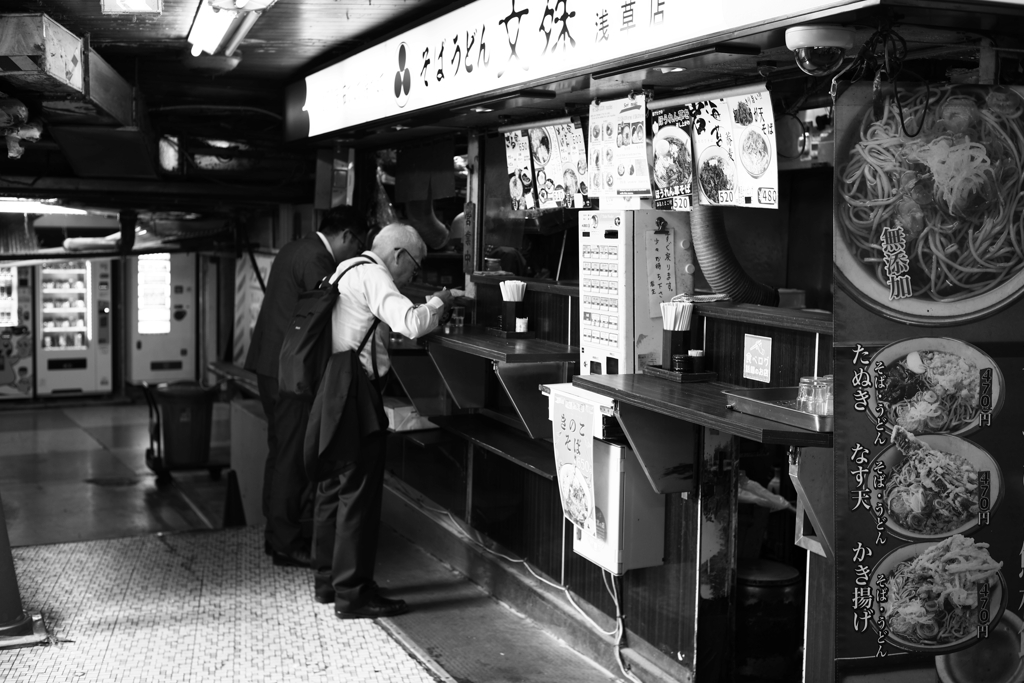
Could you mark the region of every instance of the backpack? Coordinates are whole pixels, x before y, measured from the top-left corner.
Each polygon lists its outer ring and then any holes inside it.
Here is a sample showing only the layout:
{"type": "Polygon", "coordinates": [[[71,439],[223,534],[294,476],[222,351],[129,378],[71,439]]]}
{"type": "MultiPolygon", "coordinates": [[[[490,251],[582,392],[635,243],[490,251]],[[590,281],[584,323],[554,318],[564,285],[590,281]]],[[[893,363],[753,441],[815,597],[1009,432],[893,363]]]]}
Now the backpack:
{"type": "Polygon", "coordinates": [[[338,285],[342,277],[352,269],[373,262],[367,259],[349,266],[332,284],[328,275],[313,290],[300,294],[293,317],[285,333],[279,358],[278,388],[280,393],[313,400],[332,351],[331,316],[339,294],[338,285]]]}

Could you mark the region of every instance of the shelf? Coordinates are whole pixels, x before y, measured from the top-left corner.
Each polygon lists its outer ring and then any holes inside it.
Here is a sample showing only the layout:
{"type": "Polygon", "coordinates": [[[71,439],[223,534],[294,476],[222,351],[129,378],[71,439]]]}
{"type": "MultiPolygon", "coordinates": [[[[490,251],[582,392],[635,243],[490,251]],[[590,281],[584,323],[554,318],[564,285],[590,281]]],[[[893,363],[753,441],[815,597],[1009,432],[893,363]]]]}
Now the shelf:
{"type": "Polygon", "coordinates": [[[442,429],[465,439],[474,445],[504,458],[550,480],[555,480],[556,466],[552,442],[534,440],[492,419],[477,414],[466,414],[434,417],[430,419],[442,429]]]}
{"type": "Polygon", "coordinates": [[[42,351],[45,353],[53,352],[78,351],[85,351],[89,348],[85,346],[66,346],[64,347],[43,347],[42,351]]]}
{"type": "Polygon", "coordinates": [[[748,304],[734,304],[727,302],[715,302],[717,303],[697,304],[696,313],[707,318],[726,320],[763,325],[779,329],[786,329],[833,336],[833,316],[829,313],[771,307],[748,304]]]}
{"type": "Polygon", "coordinates": [[[42,288],[41,291],[44,294],[78,295],[84,295],[89,292],[86,288],[76,289],[42,288]]]}
{"type": "Polygon", "coordinates": [[[58,334],[67,333],[86,332],[88,328],[84,327],[76,327],[46,328],[42,329],[42,334],[58,334]]]}
{"type": "Polygon", "coordinates": [[[579,297],[579,283],[575,281],[536,280],[528,278],[524,278],[509,274],[491,274],[484,272],[475,272],[470,277],[471,282],[497,287],[499,282],[512,279],[527,283],[527,291],[558,294],[579,297]]]}
{"type": "Polygon", "coordinates": [[[56,314],[60,315],[75,314],[87,314],[89,309],[84,307],[82,308],[43,308],[41,313],[48,314],[56,314]]]}
{"type": "Polygon", "coordinates": [[[425,337],[428,345],[437,345],[497,362],[510,364],[523,363],[569,362],[579,360],[579,348],[537,339],[505,339],[487,334],[482,327],[466,326],[462,332],[452,331],[435,331],[425,337]]]}
{"type": "Polygon", "coordinates": [[[49,269],[43,268],[41,272],[45,274],[83,274],[87,272],[87,270],[83,268],[81,269],[49,269]]]}
{"type": "Polygon", "coordinates": [[[832,434],[802,429],[730,410],[722,390],[739,388],[722,382],[680,384],[645,375],[592,375],[573,377],[573,385],[649,411],[765,444],[832,447],[832,434]]]}

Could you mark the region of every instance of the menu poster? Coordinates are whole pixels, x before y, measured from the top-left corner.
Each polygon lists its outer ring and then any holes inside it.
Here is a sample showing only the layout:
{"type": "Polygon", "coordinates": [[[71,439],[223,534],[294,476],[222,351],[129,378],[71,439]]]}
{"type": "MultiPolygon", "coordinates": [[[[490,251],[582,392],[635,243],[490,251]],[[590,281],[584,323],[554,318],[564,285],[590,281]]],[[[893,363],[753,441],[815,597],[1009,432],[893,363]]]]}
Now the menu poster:
{"type": "Polygon", "coordinates": [[[596,536],[599,532],[596,521],[593,476],[593,431],[595,416],[595,406],[585,401],[581,401],[555,393],[553,397],[554,405],[554,449],[557,475],[564,516],[583,532],[596,536]]]}
{"type": "Polygon", "coordinates": [[[646,132],[646,100],[642,97],[628,97],[609,101],[591,103],[589,126],[589,167],[591,178],[591,192],[598,197],[635,196],[651,197],[651,182],[647,171],[646,132]]]}
{"type": "Polygon", "coordinates": [[[540,209],[557,208],[588,208],[590,201],[586,200],[587,158],[581,128],[572,123],[530,128],[528,132],[534,168],[539,205],[540,209]]]}
{"type": "Polygon", "coordinates": [[[565,206],[571,208],[590,208],[591,204],[589,200],[589,173],[584,133],[581,125],[574,123],[557,126],[556,130],[563,152],[563,158],[575,163],[575,167],[563,160],[563,176],[565,191],[565,206]]]}
{"type": "Polygon", "coordinates": [[[699,200],[702,205],[734,205],[736,201],[736,182],[735,155],[732,143],[732,125],[730,112],[724,98],[717,98],[693,103],[693,125],[692,138],[696,163],[696,179],[699,189],[699,200]]]}
{"type": "Polygon", "coordinates": [[[511,207],[513,211],[534,209],[537,205],[536,194],[536,188],[534,184],[529,144],[526,131],[519,130],[505,133],[506,164],[508,171],[508,184],[511,200],[511,207]]]}
{"type": "Polygon", "coordinates": [[[753,93],[724,99],[731,116],[732,132],[726,134],[733,147],[733,160],[739,160],[735,167],[735,188],[734,201],[737,206],[760,208],[778,208],[778,174],[773,111],[770,97],[767,90],[760,90],[753,93]]]}
{"type": "MultiPolygon", "coordinates": [[[[849,682],[1009,683],[1024,680],[1024,435],[1024,302],[1020,282],[1003,290],[999,281],[967,290],[963,284],[984,283],[985,273],[970,259],[982,257],[966,237],[975,230],[945,231],[950,220],[984,222],[994,233],[1021,222],[1024,210],[1015,200],[1024,190],[1019,164],[999,172],[1003,201],[980,203],[958,192],[963,180],[936,172],[958,158],[952,147],[971,145],[971,159],[986,164],[1006,153],[1003,140],[1012,139],[1018,150],[1024,139],[1001,134],[1020,130],[1021,96],[1004,88],[934,84],[899,93],[920,110],[903,105],[909,121],[927,106],[935,111],[970,111],[963,138],[950,137],[944,118],[927,119],[920,136],[907,137],[901,127],[891,92],[880,97],[867,86],[845,92],[836,104],[835,243],[835,435],[836,681],[849,682]],[[858,181],[869,150],[871,164],[891,165],[902,182],[899,188],[882,188],[858,181]],[[878,282],[880,265],[906,273],[915,284],[903,296],[878,282]],[[931,280],[920,264],[933,262],[933,248],[943,253],[945,276],[931,280]],[[902,232],[906,249],[887,248],[884,232],[902,232]],[[870,202],[877,229],[856,220],[870,202]],[[971,281],[950,275],[953,267],[975,270],[971,281]],[[971,201],[974,212],[952,210],[956,201],[971,201]],[[876,244],[877,264],[867,249],[876,244]],[[871,258],[860,273],[859,258],[871,258]]],[[[1015,278],[1008,264],[998,277],[1015,278]]]]}
{"type": "Polygon", "coordinates": [[[651,132],[652,140],[650,149],[652,174],[654,182],[653,195],[654,209],[665,210],[690,211],[691,185],[693,175],[692,130],[692,118],[690,105],[651,110],[651,132]]]}

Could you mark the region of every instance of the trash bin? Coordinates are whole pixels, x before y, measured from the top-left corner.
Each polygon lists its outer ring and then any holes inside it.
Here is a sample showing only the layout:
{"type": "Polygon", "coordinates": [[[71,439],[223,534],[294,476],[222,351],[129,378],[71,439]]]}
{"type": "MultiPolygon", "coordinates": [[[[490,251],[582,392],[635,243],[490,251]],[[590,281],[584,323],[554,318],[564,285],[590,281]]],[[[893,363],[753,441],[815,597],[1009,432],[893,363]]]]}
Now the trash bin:
{"type": "Polygon", "coordinates": [[[154,472],[165,477],[171,470],[201,469],[209,465],[213,405],[217,392],[217,387],[207,388],[196,382],[180,382],[171,384],[161,384],[154,387],[143,385],[150,408],[150,448],[147,452],[147,463],[154,472]]]}

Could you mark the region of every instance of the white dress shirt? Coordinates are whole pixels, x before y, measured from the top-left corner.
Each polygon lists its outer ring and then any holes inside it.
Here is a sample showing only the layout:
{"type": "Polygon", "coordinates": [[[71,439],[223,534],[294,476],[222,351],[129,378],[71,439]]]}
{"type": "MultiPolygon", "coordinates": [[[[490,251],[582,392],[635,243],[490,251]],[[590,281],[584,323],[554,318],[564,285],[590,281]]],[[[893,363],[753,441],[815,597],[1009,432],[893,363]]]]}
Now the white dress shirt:
{"type": "Polygon", "coordinates": [[[327,237],[321,231],[316,231],[317,236],[318,236],[324,245],[327,250],[331,255],[332,259],[336,258],[335,257],[333,250],[327,237]]]}
{"type": "MultiPolygon", "coordinates": [[[[433,297],[424,305],[417,306],[399,292],[390,273],[379,257],[371,251],[365,251],[360,255],[342,262],[331,279],[332,284],[348,268],[359,260],[369,258],[374,262],[353,268],[339,283],[339,295],[332,314],[332,349],[334,353],[357,349],[376,317],[381,323],[376,330],[377,344],[377,367],[382,378],[390,367],[388,352],[388,341],[391,329],[413,339],[424,335],[438,326],[445,305],[439,297],[433,297]]],[[[373,373],[371,350],[373,340],[367,342],[360,356],[361,363],[372,379],[373,373]]]]}

